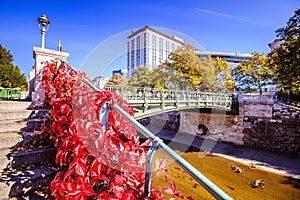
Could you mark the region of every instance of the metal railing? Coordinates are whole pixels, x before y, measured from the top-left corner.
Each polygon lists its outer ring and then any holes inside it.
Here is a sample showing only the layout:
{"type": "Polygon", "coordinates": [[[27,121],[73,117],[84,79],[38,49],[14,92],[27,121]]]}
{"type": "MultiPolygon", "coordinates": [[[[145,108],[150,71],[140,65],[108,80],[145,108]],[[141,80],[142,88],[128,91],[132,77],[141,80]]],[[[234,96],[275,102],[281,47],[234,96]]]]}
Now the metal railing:
{"type": "MultiPolygon", "coordinates": [[[[145,182],[145,196],[148,196],[150,191],[151,176],[152,158],[154,154],[157,147],[161,148],[164,152],[188,173],[211,194],[217,199],[222,199],[231,200],[232,198],[219,188],[212,182],[191,165],[162,141],[159,137],[156,136],[141,124],[135,119],[126,112],[117,104],[112,104],[112,108],[107,108],[107,112],[110,109],[114,109],[118,112],[124,117],[138,130],[147,138],[151,140],[153,145],[151,146],[146,159],[145,182]]],[[[83,82],[89,85],[93,90],[99,90],[88,80],[83,78],[83,82]]],[[[62,61],[72,70],[76,72],[68,63],[62,61]]]]}
{"type": "Polygon", "coordinates": [[[275,95],[274,94],[273,98],[275,102],[279,102],[285,105],[294,107],[300,109],[300,102],[298,101],[296,101],[286,98],[275,95]]]}

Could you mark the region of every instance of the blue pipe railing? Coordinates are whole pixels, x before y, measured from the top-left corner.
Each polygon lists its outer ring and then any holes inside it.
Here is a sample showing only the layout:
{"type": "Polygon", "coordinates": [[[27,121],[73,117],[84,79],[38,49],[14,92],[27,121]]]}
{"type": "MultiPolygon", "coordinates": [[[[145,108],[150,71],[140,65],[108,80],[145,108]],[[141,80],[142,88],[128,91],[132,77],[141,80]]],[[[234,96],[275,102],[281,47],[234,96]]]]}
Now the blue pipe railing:
{"type": "MultiPolygon", "coordinates": [[[[124,117],[138,130],[147,138],[151,140],[153,144],[150,149],[146,158],[145,183],[145,196],[148,196],[150,191],[151,178],[152,164],[152,159],[157,147],[161,148],[162,150],[189,174],[199,183],[211,194],[217,199],[231,200],[232,198],[219,188],[212,182],[186,161],[179,155],[163,142],[160,138],[156,136],[136,120],[116,104],[114,104],[110,107],[118,112],[124,117]]],[[[88,80],[83,78],[84,83],[87,83],[93,90],[99,90],[88,80]]],[[[71,67],[68,63],[62,61],[75,72],[78,72],[71,67]]],[[[107,112],[109,108],[106,108],[107,112]]]]}

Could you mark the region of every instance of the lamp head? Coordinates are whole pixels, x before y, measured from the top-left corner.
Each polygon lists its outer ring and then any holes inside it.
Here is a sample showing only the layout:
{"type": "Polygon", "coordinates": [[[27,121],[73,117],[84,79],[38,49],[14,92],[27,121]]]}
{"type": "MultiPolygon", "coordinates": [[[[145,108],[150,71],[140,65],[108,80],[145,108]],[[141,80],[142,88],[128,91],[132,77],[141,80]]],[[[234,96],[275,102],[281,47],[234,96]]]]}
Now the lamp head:
{"type": "Polygon", "coordinates": [[[50,22],[47,18],[46,15],[42,15],[41,17],[37,19],[40,25],[42,26],[46,26],[50,24],[50,22]]]}

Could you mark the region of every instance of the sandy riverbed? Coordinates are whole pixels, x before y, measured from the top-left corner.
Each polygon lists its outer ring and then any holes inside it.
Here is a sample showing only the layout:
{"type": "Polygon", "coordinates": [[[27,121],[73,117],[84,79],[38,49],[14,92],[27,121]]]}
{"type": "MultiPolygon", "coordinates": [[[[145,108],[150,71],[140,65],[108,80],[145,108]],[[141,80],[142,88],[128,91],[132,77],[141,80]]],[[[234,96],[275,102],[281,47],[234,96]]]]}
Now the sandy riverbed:
{"type": "MultiPolygon", "coordinates": [[[[186,160],[221,189],[234,199],[248,200],[268,200],[279,199],[286,200],[293,199],[297,200],[300,199],[300,180],[289,177],[279,170],[276,170],[269,167],[257,165],[249,160],[235,160],[232,158],[212,153],[207,154],[194,149],[184,152],[179,152],[185,160],[186,160]],[[252,188],[251,185],[255,180],[264,180],[265,184],[264,187],[252,188]],[[244,171],[241,173],[237,173],[231,168],[233,165],[238,167],[244,171]]],[[[154,164],[153,168],[156,168],[161,158],[167,158],[167,164],[169,179],[175,183],[178,190],[182,191],[185,197],[192,196],[196,199],[215,199],[204,188],[185,172],[174,162],[160,150],[158,150],[153,161],[154,164]]],[[[163,174],[157,174],[153,179],[153,184],[155,188],[163,187],[168,185],[165,181],[163,174]]],[[[166,199],[170,199],[171,196],[164,193],[166,199]]]]}

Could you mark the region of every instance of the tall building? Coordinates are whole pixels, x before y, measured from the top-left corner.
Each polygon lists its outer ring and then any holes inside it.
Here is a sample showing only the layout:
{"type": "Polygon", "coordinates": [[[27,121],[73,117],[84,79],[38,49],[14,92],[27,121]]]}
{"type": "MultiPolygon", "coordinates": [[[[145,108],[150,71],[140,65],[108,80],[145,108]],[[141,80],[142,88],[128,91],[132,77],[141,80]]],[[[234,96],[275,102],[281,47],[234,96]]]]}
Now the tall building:
{"type": "Polygon", "coordinates": [[[129,78],[136,67],[145,66],[153,69],[160,64],[165,61],[168,57],[169,53],[175,50],[179,47],[183,45],[184,43],[183,39],[175,36],[170,36],[152,28],[148,26],[146,26],[133,32],[128,36],[127,51],[127,66],[128,76],[129,78]]]}

